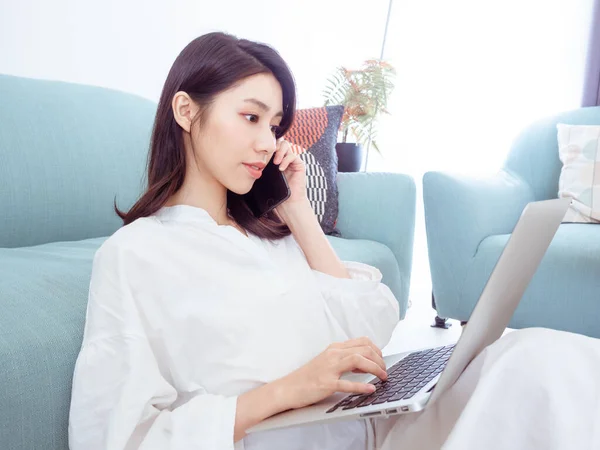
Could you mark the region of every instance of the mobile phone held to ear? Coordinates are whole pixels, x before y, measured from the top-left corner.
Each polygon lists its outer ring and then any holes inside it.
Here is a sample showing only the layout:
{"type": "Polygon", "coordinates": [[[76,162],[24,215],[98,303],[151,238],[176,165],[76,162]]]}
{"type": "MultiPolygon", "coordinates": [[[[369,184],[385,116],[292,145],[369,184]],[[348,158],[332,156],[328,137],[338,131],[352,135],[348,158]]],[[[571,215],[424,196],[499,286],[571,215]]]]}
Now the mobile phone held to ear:
{"type": "Polygon", "coordinates": [[[290,189],[284,174],[279,170],[279,166],[273,163],[273,157],[263,169],[261,177],[256,180],[248,193],[243,196],[245,200],[255,217],[259,218],[271,211],[289,198],[291,194],[290,189]]]}

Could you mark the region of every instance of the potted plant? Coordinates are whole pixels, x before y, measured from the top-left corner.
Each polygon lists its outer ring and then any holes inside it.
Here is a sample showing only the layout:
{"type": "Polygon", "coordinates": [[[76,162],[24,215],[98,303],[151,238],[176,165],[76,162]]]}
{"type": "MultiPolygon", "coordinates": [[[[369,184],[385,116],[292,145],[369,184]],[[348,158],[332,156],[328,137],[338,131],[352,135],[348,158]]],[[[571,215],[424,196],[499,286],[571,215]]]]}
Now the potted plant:
{"type": "Polygon", "coordinates": [[[378,59],[371,59],[364,62],[360,69],[352,70],[342,67],[338,67],[333,75],[328,79],[326,87],[323,92],[325,99],[325,106],[332,105],[343,105],[345,109],[340,128],[342,139],[336,146],[338,158],[338,171],[343,172],[359,172],[363,161],[363,145],[367,148],[367,155],[371,144],[379,152],[376,140],[376,123],[380,114],[389,114],[386,108],[389,97],[394,87],[393,81],[396,72],[392,65],[385,61],[378,59]],[[348,142],[349,133],[355,142],[348,142]]]}

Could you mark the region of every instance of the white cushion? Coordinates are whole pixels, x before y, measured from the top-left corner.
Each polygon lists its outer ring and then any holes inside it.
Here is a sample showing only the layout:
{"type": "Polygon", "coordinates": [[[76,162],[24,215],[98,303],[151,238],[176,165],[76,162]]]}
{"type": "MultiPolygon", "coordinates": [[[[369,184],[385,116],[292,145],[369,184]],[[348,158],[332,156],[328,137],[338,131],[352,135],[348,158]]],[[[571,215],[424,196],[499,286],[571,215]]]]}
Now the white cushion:
{"type": "Polygon", "coordinates": [[[594,125],[572,125],[557,123],[559,156],[563,164],[559,182],[559,198],[572,198],[573,202],[563,221],[568,222],[591,223],[600,223],[600,126],[594,125]]]}

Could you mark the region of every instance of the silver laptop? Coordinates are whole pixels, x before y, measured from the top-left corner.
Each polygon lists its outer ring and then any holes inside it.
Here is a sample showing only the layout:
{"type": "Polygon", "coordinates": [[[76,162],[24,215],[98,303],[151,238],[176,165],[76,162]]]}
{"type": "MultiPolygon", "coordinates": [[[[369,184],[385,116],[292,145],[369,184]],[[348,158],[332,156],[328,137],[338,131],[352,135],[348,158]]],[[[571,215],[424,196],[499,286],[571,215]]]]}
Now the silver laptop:
{"type": "Polygon", "coordinates": [[[435,401],[454,384],[471,361],[486,347],[495,341],[502,335],[567,211],[571,199],[558,199],[531,203],[526,206],[501,255],[459,340],[456,345],[390,355],[384,358],[388,374],[388,380],[383,382],[369,374],[345,373],[342,378],[354,381],[371,382],[377,386],[377,390],[370,395],[360,394],[352,395],[337,393],[313,405],[280,413],[269,418],[249,429],[247,433],[304,424],[375,417],[382,417],[419,411],[435,401]]]}

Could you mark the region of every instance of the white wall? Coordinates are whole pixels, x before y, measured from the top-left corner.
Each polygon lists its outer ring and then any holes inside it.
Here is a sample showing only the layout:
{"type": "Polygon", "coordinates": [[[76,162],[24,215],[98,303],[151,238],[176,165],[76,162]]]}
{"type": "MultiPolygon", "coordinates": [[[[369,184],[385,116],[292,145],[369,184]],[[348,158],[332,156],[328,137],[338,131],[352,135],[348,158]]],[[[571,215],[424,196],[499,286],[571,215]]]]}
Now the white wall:
{"type": "Polygon", "coordinates": [[[364,58],[379,57],[387,8],[388,0],[308,0],[300,1],[262,0],[250,2],[239,0],[220,1],[164,0],[108,0],[102,1],[70,0],[0,0],[0,72],[38,78],[56,79],[110,87],[138,94],[157,101],[163,82],[172,63],[183,47],[194,38],[209,31],[225,31],[244,38],[266,42],[278,50],[291,67],[298,85],[298,103],[300,107],[320,106],[323,100],[321,94],[327,76],[340,64],[358,65],[364,58]]]}

